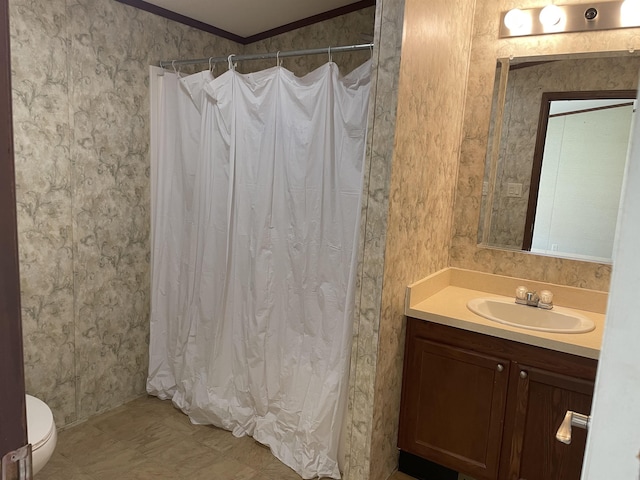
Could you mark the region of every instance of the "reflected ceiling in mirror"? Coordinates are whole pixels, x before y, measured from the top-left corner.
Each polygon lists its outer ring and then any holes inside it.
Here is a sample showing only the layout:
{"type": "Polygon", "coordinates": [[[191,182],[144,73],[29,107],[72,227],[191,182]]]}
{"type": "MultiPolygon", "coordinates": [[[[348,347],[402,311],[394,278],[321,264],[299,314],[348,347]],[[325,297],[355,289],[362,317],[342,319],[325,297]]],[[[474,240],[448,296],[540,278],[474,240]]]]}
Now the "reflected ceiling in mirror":
{"type": "MultiPolygon", "coordinates": [[[[590,231],[576,230],[570,235],[547,236],[543,243],[536,231],[536,221],[541,232],[543,223],[549,223],[554,218],[561,219],[561,211],[555,209],[553,200],[542,207],[545,217],[536,218],[536,202],[539,194],[538,181],[556,167],[543,161],[547,123],[547,118],[541,118],[544,93],[580,92],[627,91],[621,98],[628,98],[628,91],[637,89],[637,80],[640,67],[640,55],[626,52],[613,52],[585,55],[534,57],[515,59],[499,59],[496,74],[483,186],[478,238],[479,245],[515,250],[530,250],[535,253],[602,262],[610,262],[611,250],[604,254],[602,244],[596,249],[590,249],[589,245],[594,243],[589,232],[606,232],[606,238],[613,238],[617,212],[598,225],[589,222],[590,212],[602,207],[595,203],[597,195],[592,195],[586,203],[583,196],[576,205],[567,206],[567,195],[556,203],[564,206],[562,214],[577,221],[580,217],[587,222],[590,231]],[[537,146],[541,164],[534,166],[537,146]]],[[[563,155],[576,160],[560,168],[562,175],[556,175],[556,181],[567,190],[592,188],[586,179],[587,165],[598,161],[603,169],[619,170],[626,160],[627,140],[614,150],[625,152],[621,157],[613,158],[613,149],[600,150],[589,158],[584,155],[598,148],[569,149],[569,144],[581,144],[568,134],[572,142],[566,141],[563,155]],[[570,174],[570,168],[578,168],[581,175],[570,174]],[[575,180],[575,186],[563,181],[567,178],[575,180]]],[[[628,128],[622,123],[614,131],[627,129],[623,133],[628,136],[628,128]]],[[[543,196],[548,194],[549,187],[543,184],[543,196]]],[[[551,142],[558,142],[557,134],[553,133],[551,142]]],[[[596,139],[583,140],[595,146],[596,139]]],[[[598,172],[590,177],[597,183],[598,172]]],[[[576,123],[577,116],[572,116],[572,122],[576,123]]]]}

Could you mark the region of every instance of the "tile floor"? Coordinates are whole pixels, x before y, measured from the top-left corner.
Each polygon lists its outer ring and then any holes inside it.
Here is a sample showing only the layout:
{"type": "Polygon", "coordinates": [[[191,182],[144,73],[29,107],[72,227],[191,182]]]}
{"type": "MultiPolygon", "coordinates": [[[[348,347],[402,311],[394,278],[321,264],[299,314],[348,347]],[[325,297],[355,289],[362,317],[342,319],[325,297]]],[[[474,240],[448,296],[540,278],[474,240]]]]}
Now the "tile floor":
{"type": "MultiPolygon", "coordinates": [[[[268,449],[248,437],[236,438],[229,432],[209,426],[196,426],[191,424],[186,415],[173,407],[170,401],[161,401],[154,397],[142,397],[114,410],[92,418],[77,426],[60,432],[55,453],[43,470],[36,476],[36,480],[141,480],[164,479],[215,480],[301,480],[298,475],[275,458],[268,449]]],[[[413,478],[397,472],[389,480],[413,480],[413,478]]]]}

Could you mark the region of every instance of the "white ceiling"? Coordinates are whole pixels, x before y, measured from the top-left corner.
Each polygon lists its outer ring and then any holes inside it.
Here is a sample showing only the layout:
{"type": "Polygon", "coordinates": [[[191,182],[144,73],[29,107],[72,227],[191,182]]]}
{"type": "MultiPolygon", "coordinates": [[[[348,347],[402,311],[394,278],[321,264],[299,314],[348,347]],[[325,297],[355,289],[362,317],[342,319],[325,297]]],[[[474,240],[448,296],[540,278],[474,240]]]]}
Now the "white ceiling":
{"type": "Polygon", "coordinates": [[[584,100],[555,100],[551,102],[549,114],[554,115],[564,113],[577,112],[585,110],[598,109],[610,106],[618,105],[622,105],[630,103],[634,103],[634,110],[635,108],[635,99],[604,99],[598,100],[594,99],[584,100]]]}
{"type": "Polygon", "coordinates": [[[145,2],[199,21],[242,37],[249,37],[266,31],[347,5],[354,3],[357,0],[147,0],[145,2]]]}

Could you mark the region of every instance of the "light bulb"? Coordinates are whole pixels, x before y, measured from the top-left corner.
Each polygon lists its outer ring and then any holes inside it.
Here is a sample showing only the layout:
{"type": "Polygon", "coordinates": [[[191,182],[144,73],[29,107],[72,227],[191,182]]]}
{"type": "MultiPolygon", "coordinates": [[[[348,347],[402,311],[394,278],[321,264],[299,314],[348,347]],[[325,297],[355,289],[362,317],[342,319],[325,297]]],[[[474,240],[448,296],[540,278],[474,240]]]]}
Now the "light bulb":
{"type": "Polygon", "coordinates": [[[504,23],[507,28],[512,31],[516,31],[521,30],[527,25],[529,17],[526,13],[521,10],[516,8],[511,10],[507,12],[504,18],[504,23]]]}
{"type": "Polygon", "coordinates": [[[640,24],[640,0],[625,0],[621,6],[621,24],[625,26],[638,25],[640,24]]]}
{"type": "Polygon", "coordinates": [[[539,19],[543,26],[547,27],[551,27],[558,24],[562,17],[562,10],[557,6],[552,4],[548,5],[542,9],[539,15],[539,19]]]}

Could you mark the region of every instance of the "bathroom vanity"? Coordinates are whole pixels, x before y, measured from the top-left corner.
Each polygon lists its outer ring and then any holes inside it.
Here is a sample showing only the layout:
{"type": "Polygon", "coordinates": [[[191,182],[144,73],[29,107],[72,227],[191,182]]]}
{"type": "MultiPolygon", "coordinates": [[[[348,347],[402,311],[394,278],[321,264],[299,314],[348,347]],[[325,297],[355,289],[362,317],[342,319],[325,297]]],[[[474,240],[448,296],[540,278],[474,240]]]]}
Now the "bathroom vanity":
{"type": "MultiPolygon", "coordinates": [[[[534,331],[500,324],[471,313],[465,306],[470,299],[490,295],[500,298],[509,295],[522,280],[456,269],[447,269],[409,287],[406,306],[407,322],[401,411],[398,446],[402,451],[478,479],[571,480],[580,478],[586,438],[586,431],[573,428],[571,445],[556,441],[555,435],[568,410],[588,415],[590,411],[606,304],[606,294],[553,285],[558,303],[571,308],[581,305],[589,310],[576,310],[594,321],[596,328],[592,332],[577,334],[562,334],[534,331]]],[[[534,282],[527,282],[534,288],[548,287],[534,282]]]]}

